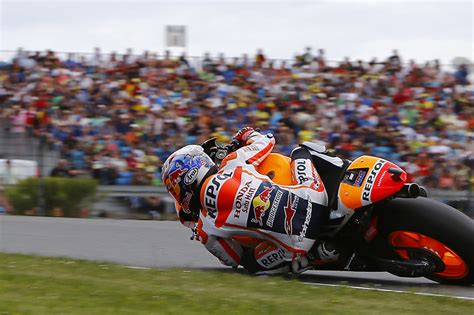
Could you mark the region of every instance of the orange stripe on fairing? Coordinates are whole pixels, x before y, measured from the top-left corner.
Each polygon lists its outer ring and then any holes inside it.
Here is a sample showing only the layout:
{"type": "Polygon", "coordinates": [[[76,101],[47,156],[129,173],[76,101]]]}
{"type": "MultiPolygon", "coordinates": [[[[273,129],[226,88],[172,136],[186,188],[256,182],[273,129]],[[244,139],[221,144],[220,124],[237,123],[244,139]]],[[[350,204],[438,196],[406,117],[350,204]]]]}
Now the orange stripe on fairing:
{"type": "Polygon", "coordinates": [[[304,254],[306,253],[304,250],[295,248],[288,245],[282,242],[275,237],[258,229],[249,227],[243,226],[227,223],[223,225],[230,227],[247,230],[253,231],[263,235],[271,239],[282,246],[282,247],[291,252],[296,253],[300,253],[304,254]]]}
{"type": "Polygon", "coordinates": [[[249,164],[251,164],[257,161],[263,157],[267,154],[272,150],[274,145],[270,142],[265,148],[246,161],[249,164]]]}
{"type": "Polygon", "coordinates": [[[217,204],[218,214],[215,222],[215,226],[219,229],[223,225],[231,213],[233,208],[234,196],[236,195],[241,183],[242,171],[242,167],[237,167],[232,177],[226,180],[220,190],[217,199],[217,204]]]}
{"type": "Polygon", "coordinates": [[[233,249],[224,239],[220,238],[217,239],[219,243],[223,248],[229,256],[231,256],[234,261],[238,264],[240,263],[240,258],[239,256],[233,249]]]}

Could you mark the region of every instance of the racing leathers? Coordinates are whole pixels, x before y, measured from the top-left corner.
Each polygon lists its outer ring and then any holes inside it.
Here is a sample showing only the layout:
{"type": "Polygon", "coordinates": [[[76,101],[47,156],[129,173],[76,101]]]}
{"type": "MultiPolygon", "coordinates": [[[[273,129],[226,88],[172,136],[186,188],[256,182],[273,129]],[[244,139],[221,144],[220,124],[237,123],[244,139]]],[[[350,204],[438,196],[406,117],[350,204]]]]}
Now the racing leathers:
{"type": "Polygon", "coordinates": [[[251,272],[273,271],[282,272],[288,271],[291,264],[305,259],[306,253],[313,247],[321,224],[328,215],[327,205],[328,197],[323,184],[312,162],[310,154],[302,147],[293,150],[291,166],[293,186],[276,185],[269,177],[257,172],[256,168],[272,151],[275,141],[272,135],[263,135],[254,130],[250,135],[247,144],[229,155],[223,160],[217,173],[206,179],[200,191],[200,199],[202,208],[197,225],[196,232],[198,239],[203,243],[207,250],[217,257],[224,265],[235,266],[242,265],[251,272]]]}

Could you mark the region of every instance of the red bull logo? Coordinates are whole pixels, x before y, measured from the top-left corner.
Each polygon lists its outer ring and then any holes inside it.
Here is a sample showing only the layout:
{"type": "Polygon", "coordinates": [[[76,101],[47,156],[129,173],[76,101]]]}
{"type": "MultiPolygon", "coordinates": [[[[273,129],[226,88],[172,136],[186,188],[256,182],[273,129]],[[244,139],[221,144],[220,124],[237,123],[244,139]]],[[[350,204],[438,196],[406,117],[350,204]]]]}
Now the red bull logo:
{"type": "Polygon", "coordinates": [[[270,206],[270,199],[271,193],[274,189],[273,185],[270,187],[265,187],[263,191],[255,197],[252,201],[252,205],[254,209],[254,218],[250,222],[257,223],[261,226],[263,226],[263,222],[262,219],[265,213],[270,206]]]}
{"type": "Polygon", "coordinates": [[[186,173],[188,169],[177,168],[177,169],[170,173],[168,177],[165,182],[165,184],[168,188],[173,194],[175,198],[179,198],[180,194],[180,189],[179,182],[180,184],[182,174],[186,173]]]}

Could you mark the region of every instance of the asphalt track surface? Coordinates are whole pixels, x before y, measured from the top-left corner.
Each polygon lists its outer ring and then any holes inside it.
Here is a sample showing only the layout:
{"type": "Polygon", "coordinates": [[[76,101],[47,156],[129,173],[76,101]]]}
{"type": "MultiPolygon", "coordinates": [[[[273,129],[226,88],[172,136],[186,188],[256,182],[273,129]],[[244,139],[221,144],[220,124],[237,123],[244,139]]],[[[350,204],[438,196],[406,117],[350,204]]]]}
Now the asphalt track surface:
{"type": "MultiPolygon", "coordinates": [[[[11,216],[0,215],[0,252],[31,254],[46,256],[57,256],[91,260],[112,262],[134,267],[169,268],[187,268],[226,271],[232,272],[232,269],[222,265],[197,242],[190,240],[190,231],[176,222],[97,219],[78,219],[11,216]]],[[[311,271],[298,276],[301,280],[311,285],[324,286],[348,286],[353,288],[385,291],[408,292],[425,295],[445,295],[474,300],[474,287],[462,287],[441,285],[424,278],[400,278],[384,272],[371,273],[359,272],[345,272],[311,271]]]]}

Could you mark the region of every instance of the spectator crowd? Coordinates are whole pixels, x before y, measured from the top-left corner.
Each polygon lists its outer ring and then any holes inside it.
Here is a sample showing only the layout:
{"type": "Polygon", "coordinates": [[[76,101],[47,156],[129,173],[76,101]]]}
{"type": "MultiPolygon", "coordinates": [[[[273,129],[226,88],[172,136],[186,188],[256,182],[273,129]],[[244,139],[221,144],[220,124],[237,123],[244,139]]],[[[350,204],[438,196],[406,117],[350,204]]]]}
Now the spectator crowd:
{"type": "Polygon", "coordinates": [[[129,51],[125,55],[104,54],[97,48],[93,54],[80,56],[69,54],[63,58],[53,51],[43,53],[18,50],[13,59],[0,61],[0,114],[7,123],[4,127],[12,136],[41,137],[49,149],[59,151],[62,159],[55,171],[56,176],[94,176],[101,184],[132,185],[159,185],[161,181],[160,166],[169,154],[185,144],[200,143],[214,135],[221,141],[228,141],[234,132],[247,124],[275,134],[277,142],[276,151],[287,154],[299,143],[305,141],[322,142],[337,155],[351,159],[363,154],[380,156],[401,164],[414,179],[429,187],[445,189],[467,189],[473,181],[471,170],[467,161],[474,151],[474,91],[468,79],[468,67],[463,65],[452,71],[445,71],[436,60],[420,66],[413,61],[404,63],[396,50],[385,60],[328,62],[323,49],[315,52],[309,47],[292,61],[271,60],[260,49],[255,56],[228,59],[221,55],[213,58],[207,53],[201,58],[173,57],[167,52],[162,57],[146,52],[139,56],[129,51]]]}

